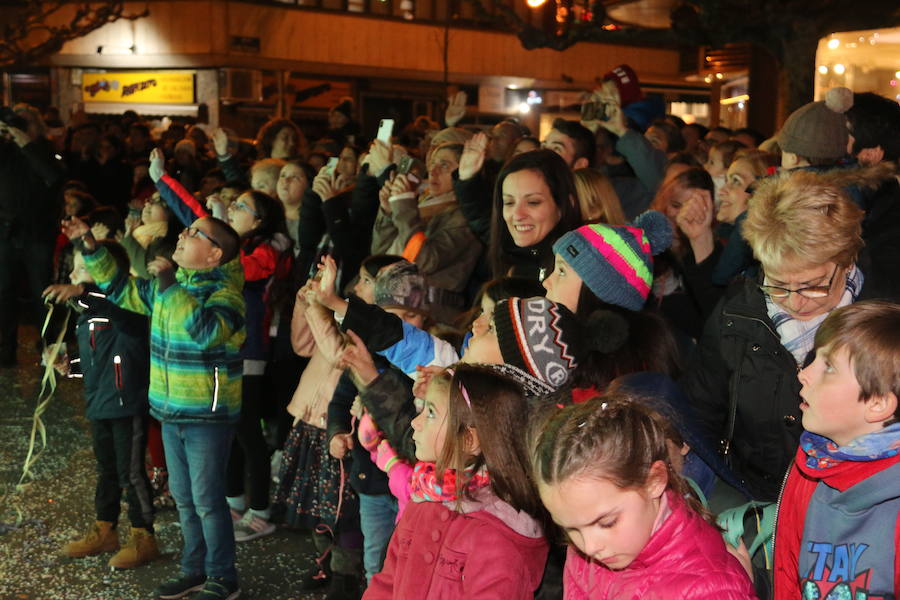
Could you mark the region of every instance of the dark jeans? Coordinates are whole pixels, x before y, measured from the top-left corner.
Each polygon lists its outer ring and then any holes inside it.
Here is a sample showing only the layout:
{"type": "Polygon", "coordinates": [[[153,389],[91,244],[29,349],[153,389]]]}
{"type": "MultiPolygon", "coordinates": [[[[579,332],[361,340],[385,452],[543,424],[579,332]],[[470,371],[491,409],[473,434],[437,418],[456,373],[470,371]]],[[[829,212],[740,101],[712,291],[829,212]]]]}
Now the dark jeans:
{"type": "Polygon", "coordinates": [[[260,375],[244,375],[242,382],[242,399],[241,416],[236,431],[236,439],[233,445],[227,469],[226,496],[231,497],[241,496],[244,492],[244,482],[246,474],[249,491],[249,508],[263,510],[269,506],[269,489],[271,477],[271,464],[269,458],[269,450],[262,432],[260,409],[263,401],[262,394],[264,377],[260,375]]]}
{"type": "Polygon", "coordinates": [[[17,326],[20,321],[39,323],[43,317],[44,311],[40,294],[50,282],[51,278],[53,255],[53,240],[38,241],[9,238],[0,235],[0,361],[10,361],[15,359],[17,344],[17,326]],[[18,296],[24,280],[27,302],[27,310],[25,315],[19,315],[18,296]]]}
{"type": "Polygon", "coordinates": [[[96,519],[118,523],[122,490],[126,490],[129,519],[132,527],[152,529],[153,509],[151,488],[144,465],[146,442],[146,416],[136,416],[113,419],[101,419],[91,421],[94,453],[97,461],[97,480],[95,497],[96,519]]]}
{"type": "Polygon", "coordinates": [[[236,581],[234,531],[231,517],[225,497],[225,470],[234,434],[234,425],[219,423],[162,423],[162,433],[169,475],[169,486],[178,510],[184,543],[181,561],[182,575],[202,575],[236,581]]]}

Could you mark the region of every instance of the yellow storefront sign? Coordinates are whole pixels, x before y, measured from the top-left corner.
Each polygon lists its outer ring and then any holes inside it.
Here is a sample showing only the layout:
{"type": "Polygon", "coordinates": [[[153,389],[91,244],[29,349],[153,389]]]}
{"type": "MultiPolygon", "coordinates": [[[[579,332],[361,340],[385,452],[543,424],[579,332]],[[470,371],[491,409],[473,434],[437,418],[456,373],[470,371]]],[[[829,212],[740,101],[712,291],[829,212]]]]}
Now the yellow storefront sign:
{"type": "Polygon", "coordinates": [[[190,104],[195,102],[195,71],[157,71],[135,72],[84,73],[82,81],[82,97],[84,102],[119,102],[173,104],[190,104]]]}

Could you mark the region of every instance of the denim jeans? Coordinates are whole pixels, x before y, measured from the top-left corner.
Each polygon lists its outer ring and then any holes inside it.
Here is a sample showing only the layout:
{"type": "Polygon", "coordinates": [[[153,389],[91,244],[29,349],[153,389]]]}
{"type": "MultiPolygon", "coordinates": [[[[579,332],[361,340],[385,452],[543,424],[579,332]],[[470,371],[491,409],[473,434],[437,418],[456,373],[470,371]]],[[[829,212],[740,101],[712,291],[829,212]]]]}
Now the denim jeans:
{"type": "Polygon", "coordinates": [[[209,577],[217,577],[232,581],[238,580],[235,565],[235,546],[233,526],[225,495],[225,472],[234,432],[234,425],[217,423],[162,423],[162,434],[169,476],[169,487],[178,509],[183,539],[181,566],[183,575],[204,574],[209,577]]]}
{"type": "Polygon", "coordinates": [[[396,498],[390,494],[378,495],[359,494],[360,523],[363,535],[363,561],[367,582],[382,569],[385,551],[394,530],[398,507],[396,498]]]}

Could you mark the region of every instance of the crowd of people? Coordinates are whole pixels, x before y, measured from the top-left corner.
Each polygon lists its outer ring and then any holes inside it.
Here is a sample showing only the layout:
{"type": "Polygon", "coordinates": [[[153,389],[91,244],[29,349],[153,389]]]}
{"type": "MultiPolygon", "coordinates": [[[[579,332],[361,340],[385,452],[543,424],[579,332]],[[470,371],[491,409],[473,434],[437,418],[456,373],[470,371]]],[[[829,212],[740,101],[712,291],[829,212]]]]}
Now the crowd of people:
{"type": "Polygon", "coordinates": [[[111,552],[111,567],[136,568],[160,557],[152,524],[156,511],[177,508],[183,539],[179,572],[152,592],[157,598],[235,599],[241,594],[234,548],[287,526],[309,532],[319,556],[284,577],[292,592],[324,590],[329,600],[395,598],[801,598],[898,596],[900,396],[900,104],[880,96],[839,88],[793,112],[776,135],[683,123],[641,92],[636,73],[623,64],[607,74],[582,107],[582,120],[557,119],[543,141],[512,119],[487,129],[465,123],[464,98],[452,98],[444,127],[423,116],[391,137],[364,143],[349,100],[330,110],[327,137],[310,141],[290,119],[271,119],[249,145],[228,130],[176,124],[156,133],[135,114],[75,124],[52,139],[43,115],[24,104],[3,115],[0,169],[0,361],[16,364],[17,322],[40,310],[39,298],[74,311],[67,350],[43,355],[60,373],[82,379],[97,466],[96,513],[84,536],[60,549],[71,558],[111,552]],[[124,493],[131,530],[124,545],[117,527],[124,493]]]}

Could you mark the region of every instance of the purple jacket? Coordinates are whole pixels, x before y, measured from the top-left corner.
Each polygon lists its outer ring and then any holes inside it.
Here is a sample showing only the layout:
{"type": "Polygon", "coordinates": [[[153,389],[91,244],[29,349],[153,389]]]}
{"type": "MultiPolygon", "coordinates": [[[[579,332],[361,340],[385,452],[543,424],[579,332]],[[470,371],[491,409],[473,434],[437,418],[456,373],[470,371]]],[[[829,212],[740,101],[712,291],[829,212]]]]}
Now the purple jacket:
{"type": "Polygon", "coordinates": [[[735,557],[728,553],[720,533],[669,491],[667,496],[672,512],[629,566],[621,570],[612,570],[587,559],[573,547],[569,547],[564,573],[564,600],[750,600],[756,598],[753,586],[743,568],[735,557]]]}

